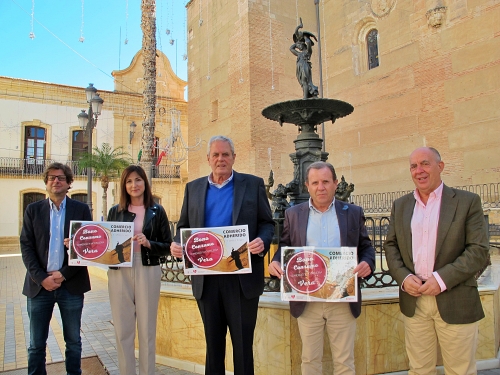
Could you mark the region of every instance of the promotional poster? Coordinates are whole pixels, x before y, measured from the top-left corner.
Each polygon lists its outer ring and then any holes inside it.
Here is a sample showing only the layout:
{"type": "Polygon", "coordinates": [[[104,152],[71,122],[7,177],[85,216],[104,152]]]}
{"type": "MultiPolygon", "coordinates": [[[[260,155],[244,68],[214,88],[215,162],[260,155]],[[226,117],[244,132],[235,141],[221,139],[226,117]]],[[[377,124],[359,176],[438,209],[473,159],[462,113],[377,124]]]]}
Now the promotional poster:
{"type": "Polygon", "coordinates": [[[248,248],[248,225],[242,225],[240,226],[214,227],[212,228],[197,228],[181,229],[181,244],[183,248],[184,273],[187,275],[201,275],[216,274],[239,273],[252,273],[251,258],[248,248]]]}
{"type": "Polygon", "coordinates": [[[104,222],[82,221],[70,221],[70,236],[69,259],[68,264],[71,266],[81,266],[104,265],[116,267],[132,267],[133,255],[133,222],[104,222]]]}
{"type": "Polygon", "coordinates": [[[300,301],[341,302],[357,302],[357,274],[352,273],[357,264],[357,249],[353,247],[335,247],[331,248],[321,247],[282,247],[281,263],[284,270],[284,274],[281,280],[281,300],[286,301],[300,301]]]}

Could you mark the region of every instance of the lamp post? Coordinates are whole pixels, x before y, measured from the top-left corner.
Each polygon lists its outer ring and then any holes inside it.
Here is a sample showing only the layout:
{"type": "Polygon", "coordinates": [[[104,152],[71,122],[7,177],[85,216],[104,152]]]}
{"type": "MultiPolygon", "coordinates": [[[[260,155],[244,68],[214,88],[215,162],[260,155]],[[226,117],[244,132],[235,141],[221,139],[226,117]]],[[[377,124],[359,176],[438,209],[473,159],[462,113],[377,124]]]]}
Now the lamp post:
{"type": "MultiPolygon", "coordinates": [[[[88,132],[88,152],[92,155],[92,133],[97,124],[98,117],[101,113],[103,103],[103,99],[97,93],[97,89],[90,82],[89,85],[85,90],[87,102],[89,105],[88,114],[83,110],[78,115],[79,125],[83,130],[88,132]]],[[[91,212],[93,211],[92,204],[92,167],[87,167],[87,203],[91,212]]]]}
{"type": "Polygon", "coordinates": [[[133,120],[131,124],[130,123],[130,128],[129,143],[131,144],[134,137],[137,125],[136,124],[133,120]]]}

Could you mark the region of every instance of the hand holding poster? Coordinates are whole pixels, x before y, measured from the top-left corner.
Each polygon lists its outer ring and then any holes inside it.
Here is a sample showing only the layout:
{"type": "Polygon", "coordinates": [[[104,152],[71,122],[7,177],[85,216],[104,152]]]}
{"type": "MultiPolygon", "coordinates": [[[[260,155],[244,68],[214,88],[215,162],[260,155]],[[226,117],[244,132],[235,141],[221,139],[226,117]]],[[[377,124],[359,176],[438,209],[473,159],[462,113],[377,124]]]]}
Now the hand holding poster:
{"type": "Polygon", "coordinates": [[[237,226],[181,229],[181,244],[183,248],[184,272],[187,275],[200,275],[234,273],[252,273],[251,258],[248,248],[248,225],[237,226]]]}
{"type": "Polygon", "coordinates": [[[352,272],[357,265],[357,249],[353,247],[323,248],[315,247],[283,247],[281,263],[284,270],[284,274],[281,284],[281,300],[286,301],[356,302],[357,300],[357,276],[352,272]]]}
{"type": "Polygon", "coordinates": [[[70,221],[70,235],[69,258],[68,264],[78,266],[105,265],[117,267],[132,267],[133,253],[133,222],[103,222],[81,221],[70,221]]]}

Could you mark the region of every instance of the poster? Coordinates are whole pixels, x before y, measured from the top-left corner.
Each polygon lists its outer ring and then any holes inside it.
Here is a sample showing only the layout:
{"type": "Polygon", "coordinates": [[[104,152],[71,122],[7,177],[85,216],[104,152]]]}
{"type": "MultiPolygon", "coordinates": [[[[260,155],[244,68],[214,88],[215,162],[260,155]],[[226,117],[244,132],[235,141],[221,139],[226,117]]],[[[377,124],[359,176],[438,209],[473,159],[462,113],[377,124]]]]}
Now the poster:
{"type": "Polygon", "coordinates": [[[352,272],[357,265],[357,247],[282,247],[281,262],[284,272],[281,283],[281,300],[286,301],[353,302],[358,300],[357,275],[352,272]]]}
{"type": "Polygon", "coordinates": [[[118,267],[132,267],[133,255],[133,222],[104,222],[82,221],[70,221],[70,234],[69,259],[68,264],[71,266],[81,266],[104,265],[118,267]]]}
{"type": "Polygon", "coordinates": [[[216,274],[239,273],[252,273],[251,258],[248,248],[248,225],[242,225],[240,226],[235,226],[204,228],[197,228],[181,229],[181,244],[183,248],[184,273],[187,275],[201,275],[216,274]]]}

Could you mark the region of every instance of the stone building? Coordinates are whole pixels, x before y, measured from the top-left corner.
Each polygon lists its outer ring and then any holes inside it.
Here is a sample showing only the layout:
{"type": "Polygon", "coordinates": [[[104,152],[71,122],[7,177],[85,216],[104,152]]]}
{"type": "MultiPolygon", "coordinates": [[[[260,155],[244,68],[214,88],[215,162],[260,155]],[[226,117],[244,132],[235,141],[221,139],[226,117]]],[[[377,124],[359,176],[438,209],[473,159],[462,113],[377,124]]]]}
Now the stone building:
{"type": "MultiPolygon", "coordinates": [[[[408,167],[408,155],[414,148],[425,145],[438,148],[445,162],[444,181],[451,186],[497,183],[500,179],[500,79],[500,2],[496,0],[372,0],[362,1],[340,0],[319,0],[319,14],[321,33],[323,88],[324,97],[347,101],[356,108],[350,116],[325,125],[326,150],[337,171],[356,186],[355,195],[413,189],[408,167]]],[[[192,0],[187,4],[188,20],[188,62],[190,136],[196,133],[207,139],[213,134],[222,133],[235,139],[237,151],[235,169],[256,174],[266,179],[270,168],[274,169],[276,185],[290,181],[294,169],[288,155],[293,152],[297,128],[291,124],[278,125],[260,115],[263,108],[276,102],[301,98],[301,89],[295,77],[295,58],[289,51],[294,30],[301,16],[305,29],[317,34],[316,7],[313,1],[238,0],[192,0]]],[[[198,153],[190,164],[189,179],[206,174],[209,168],[202,161],[204,154],[198,153]]],[[[314,83],[319,84],[319,52],[316,44],[312,56],[314,83]]]]}
{"type": "MultiPolygon", "coordinates": [[[[77,116],[82,109],[88,109],[84,87],[76,87],[0,76],[0,178],[3,192],[0,197],[0,203],[4,213],[0,218],[0,245],[18,245],[24,210],[28,203],[47,197],[41,173],[51,161],[66,163],[73,168],[75,179],[68,196],[87,202],[87,180],[86,171],[78,167],[78,154],[88,150],[88,135],[80,128],[77,116]]],[[[128,68],[112,73],[115,78],[115,91],[97,90],[105,103],[93,134],[92,145],[100,147],[105,143],[110,144],[112,148],[122,147],[131,157],[132,161],[136,162],[141,145],[142,111],[142,53],[138,51],[128,68]],[[130,125],[133,121],[137,126],[132,134],[130,125]]],[[[179,126],[183,134],[187,138],[187,103],[184,98],[185,82],[175,75],[166,56],[158,50],[157,65],[157,107],[155,136],[157,140],[155,154],[156,159],[166,148],[167,139],[170,135],[173,121],[179,126]]],[[[187,163],[174,163],[166,157],[152,170],[153,181],[152,186],[154,196],[165,208],[170,220],[177,220],[183,199],[184,185],[187,179],[187,163]]],[[[103,214],[102,189],[99,179],[94,175],[92,188],[93,220],[100,220],[103,214]]],[[[119,201],[119,195],[116,182],[111,182],[108,191],[107,209],[119,201]]]]}

